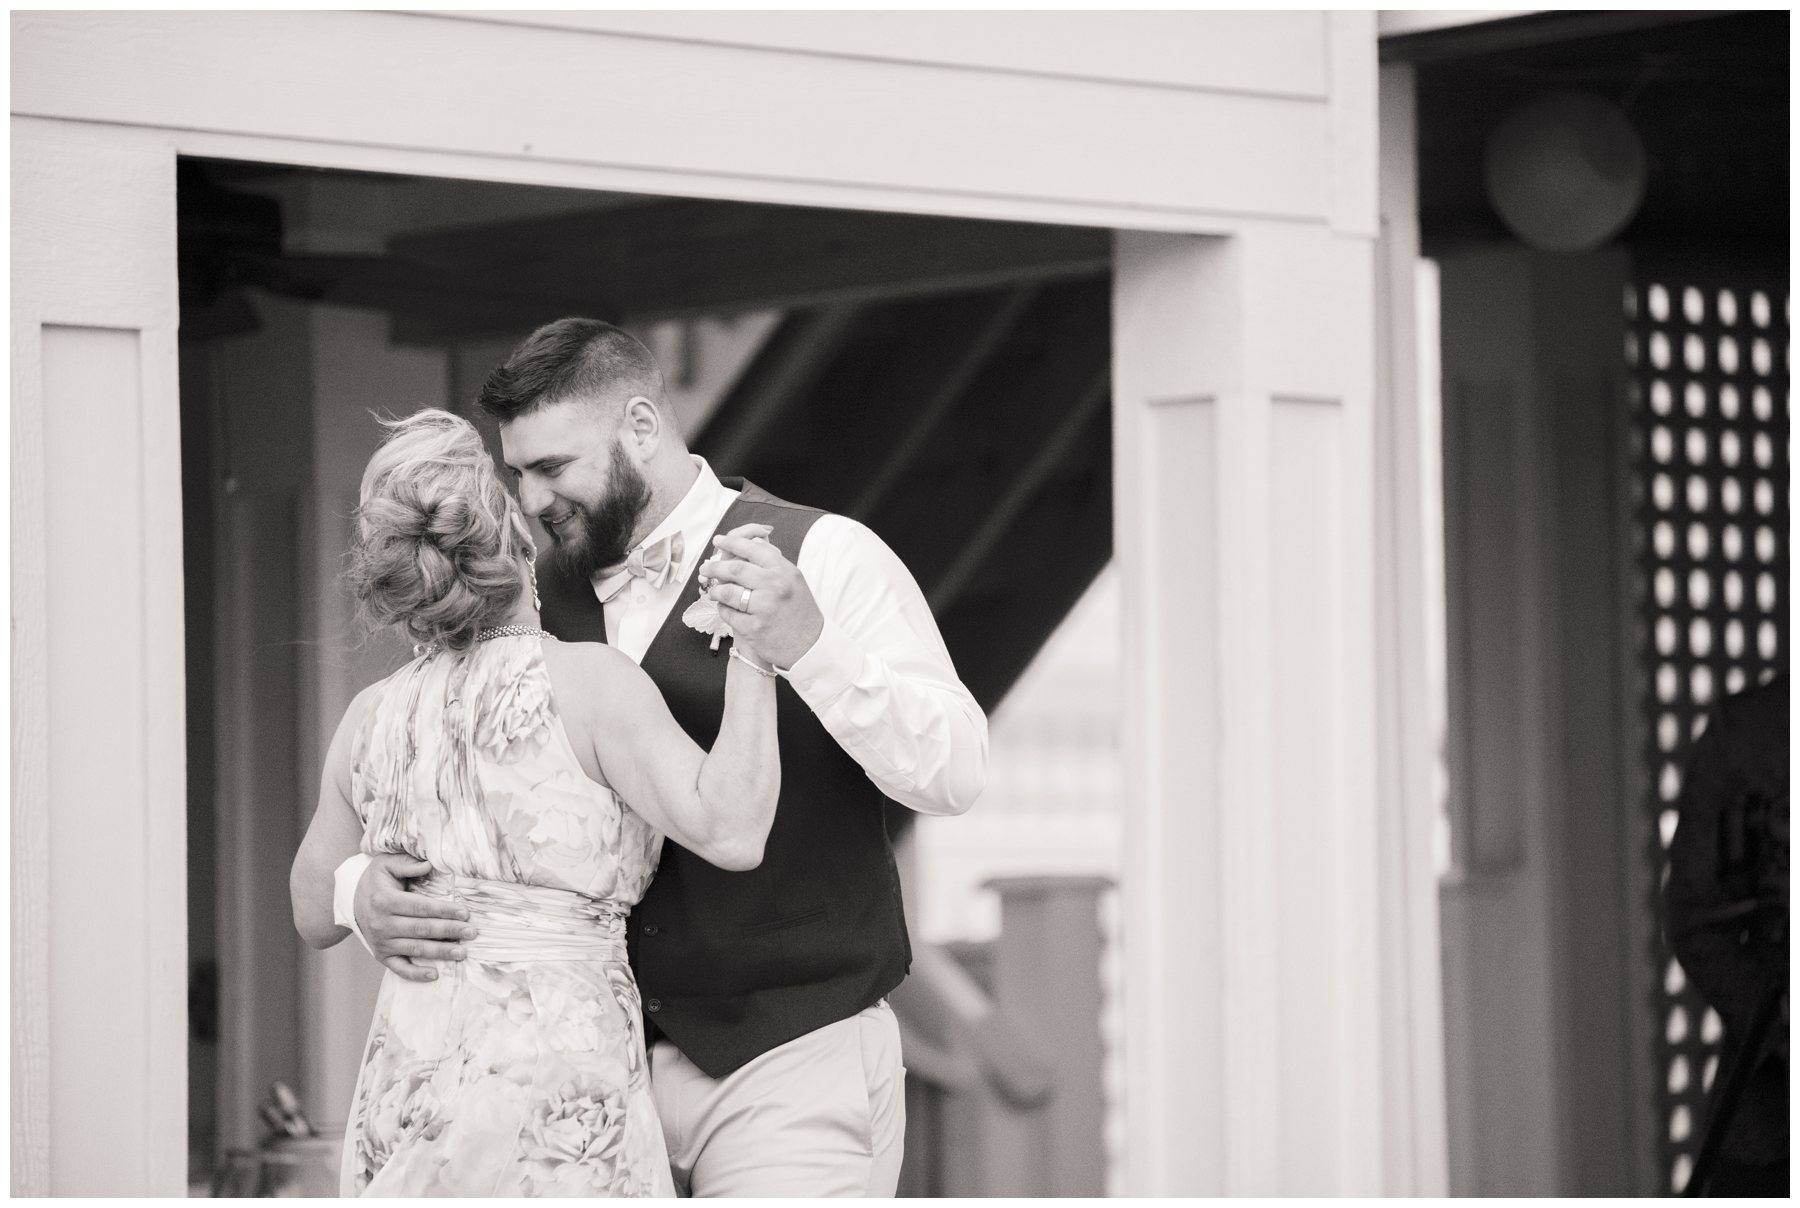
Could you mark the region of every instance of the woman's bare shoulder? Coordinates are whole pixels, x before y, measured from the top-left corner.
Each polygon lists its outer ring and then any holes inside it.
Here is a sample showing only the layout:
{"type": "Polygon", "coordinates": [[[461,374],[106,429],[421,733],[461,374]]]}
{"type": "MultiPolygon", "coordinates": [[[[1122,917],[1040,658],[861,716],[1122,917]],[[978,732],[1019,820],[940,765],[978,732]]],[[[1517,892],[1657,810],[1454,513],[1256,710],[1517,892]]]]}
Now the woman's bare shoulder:
{"type": "Polygon", "coordinates": [[[604,678],[625,673],[637,667],[629,658],[609,644],[596,642],[569,642],[553,639],[543,642],[544,657],[547,663],[578,675],[604,678]]]}
{"type": "Polygon", "coordinates": [[[340,731],[355,731],[376,705],[398,672],[396,672],[366,686],[357,692],[346,709],[340,723],[340,731]]]}
{"type": "Polygon", "coordinates": [[[546,665],[560,694],[575,696],[581,704],[596,706],[614,698],[620,688],[643,676],[641,669],[625,655],[611,645],[592,642],[565,642],[553,640],[545,642],[543,648],[546,665]]]}
{"type": "Polygon", "coordinates": [[[361,689],[351,701],[341,719],[327,751],[325,770],[328,778],[347,783],[353,747],[358,732],[393,677],[391,675],[361,689]]]}

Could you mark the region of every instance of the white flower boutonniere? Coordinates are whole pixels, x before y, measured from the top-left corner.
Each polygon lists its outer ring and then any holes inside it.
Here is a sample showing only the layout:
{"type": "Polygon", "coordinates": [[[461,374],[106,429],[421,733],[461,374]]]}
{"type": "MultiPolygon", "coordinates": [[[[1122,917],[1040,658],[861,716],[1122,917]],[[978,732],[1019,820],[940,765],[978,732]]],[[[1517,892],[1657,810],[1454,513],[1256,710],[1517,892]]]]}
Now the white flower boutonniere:
{"type": "Polygon", "coordinates": [[[703,573],[698,576],[698,583],[701,594],[700,598],[688,606],[682,616],[683,622],[700,633],[711,636],[711,649],[717,651],[723,638],[731,634],[722,617],[718,604],[705,595],[712,581],[703,573]]]}
{"type": "MultiPolygon", "coordinates": [[[[712,637],[711,650],[718,651],[722,638],[733,635],[724,618],[720,606],[706,595],[711,586],[719,580],[707,574],[704,568],[707,563],[703,562],[697,572],[697,582],[702,596],[684,611],[682,619],[689,627],[712,637]]],[[[740,526],[727,535],[739,539],[748,539],[754,542],[768,543],[767,533],[772,531],[768,525],[751,524],[740,526]]],[[[745,589],[745,602],[749,600],[749,589],[745,589]]],[[[726,556],[715,553],[714,557],[726,556]]]]}

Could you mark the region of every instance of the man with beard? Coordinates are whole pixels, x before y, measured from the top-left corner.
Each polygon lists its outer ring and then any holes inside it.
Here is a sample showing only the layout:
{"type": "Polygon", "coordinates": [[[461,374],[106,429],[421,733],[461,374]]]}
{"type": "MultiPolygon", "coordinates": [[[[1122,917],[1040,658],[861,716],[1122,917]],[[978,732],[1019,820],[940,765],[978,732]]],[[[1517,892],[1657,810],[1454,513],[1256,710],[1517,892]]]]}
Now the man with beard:
{"type": "MultiPolygon", "coordinates": [[[[691,1196],[894,1195],[900,1164],[905,1102],[897,1026],[884,998],[905,976],[911,957],[882,796],[934,815],[963,813],[986,783],[986,717],[956,675],[921,590],[891,549],[857,521],[781,501],[742,479],[721,479],[686,447],[665,406],[663,379],[650,353],[626,332],[593,320],[563,319],[534,331],[485,382],[479,403],[497,422],[524,509],[549,531],[554,549],[539,561],[543,625],[561,640],[610,642],[642,665],[695,742],[709,748],[718,729],[727,652],[784,681],[778,690],[782,791],[760,868],[725,873],[668,841],[655,880],[629,920],[630,957],[643,994],[653,1084],[678,1187],[691,1196]],[[724,612],[737,641],[729,651],[682,620],[702,599],[724,612]]],[[[355,856],[338,870],[337,922],[357,930],[380,960],[404,978],[432,976],[420,961],[458,959],[467,928],[454,909],[406,892],[404,879],[421,871],[400,858],[355,856]]]]}

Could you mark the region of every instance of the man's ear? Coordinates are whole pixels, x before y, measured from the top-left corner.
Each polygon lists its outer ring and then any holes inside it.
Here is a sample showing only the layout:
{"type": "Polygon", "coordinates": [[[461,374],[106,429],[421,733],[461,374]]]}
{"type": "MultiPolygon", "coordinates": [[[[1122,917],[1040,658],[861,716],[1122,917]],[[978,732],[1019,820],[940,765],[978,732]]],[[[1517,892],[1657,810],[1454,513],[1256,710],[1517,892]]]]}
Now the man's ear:
{"type": "Polygon", "coordinates": [[[663,432],[664,417],[655,403],[644,395],[634,395],[625,402],[620,430],[625,439],[635,445],[642,457],[647,460],[656,452],[663,432]]]}

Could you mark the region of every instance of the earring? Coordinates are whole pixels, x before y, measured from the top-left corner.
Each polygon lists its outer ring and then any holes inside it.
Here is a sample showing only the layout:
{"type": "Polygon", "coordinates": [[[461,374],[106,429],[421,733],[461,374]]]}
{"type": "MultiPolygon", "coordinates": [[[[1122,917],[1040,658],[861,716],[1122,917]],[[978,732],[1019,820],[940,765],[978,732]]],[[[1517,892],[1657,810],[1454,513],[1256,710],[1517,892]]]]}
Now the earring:
{"type": "Polygon", "coordinates": [[[537,553],[536,545],[521,513],[515,508],[510,511],[510,521],[524,543],[526,552],[525,556],[534,607],[541,612],[542,606],[539,595],[537,575],[535,564],[537,553]]]}

